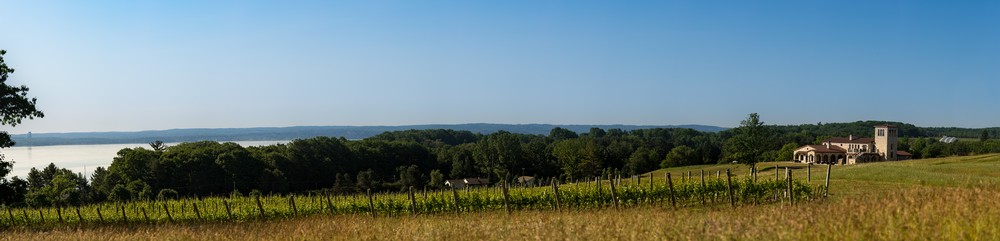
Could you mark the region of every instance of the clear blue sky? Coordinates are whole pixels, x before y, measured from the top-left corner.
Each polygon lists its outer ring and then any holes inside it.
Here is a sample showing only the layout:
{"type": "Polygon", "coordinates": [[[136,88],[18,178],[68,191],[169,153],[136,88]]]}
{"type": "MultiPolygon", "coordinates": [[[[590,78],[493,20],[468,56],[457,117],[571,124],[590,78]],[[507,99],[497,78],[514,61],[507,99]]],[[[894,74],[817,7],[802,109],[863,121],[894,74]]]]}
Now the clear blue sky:
{"type": "Polygon", "coordinates": [[[765,122],[776,124],[892,120],[925,126],[1000,127],[1000,1],[485,1],[160,1],[2,1],[0,9],[0,48],[7,49],[6,62],[17,70],[8,82],[28,85],[47,118],[29,121],[15,128],[1,127],[13,133],[38,132],[119,131],[203,127],[242,127],[316,125],[382,125],[472,123],[633,124],[702,124],[735,127],[749,112],[758,112],[765,122]]]}

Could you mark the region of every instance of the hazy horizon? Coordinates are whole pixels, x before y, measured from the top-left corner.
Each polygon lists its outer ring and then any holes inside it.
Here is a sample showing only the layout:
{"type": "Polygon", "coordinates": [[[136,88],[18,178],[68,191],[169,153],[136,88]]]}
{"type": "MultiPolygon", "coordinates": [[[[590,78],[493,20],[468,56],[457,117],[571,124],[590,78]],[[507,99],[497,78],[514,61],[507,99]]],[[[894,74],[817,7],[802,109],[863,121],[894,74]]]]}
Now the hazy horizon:
{"type": "Polygon", "coordinates": [[[976,128],[1000,126],[999,100],[994,99],[1000,79],[1000,2],[880,2],[858,1],[818,2],[687,2],[515,1],[493,2],[439,1],[432,2],[306,1],[266,3],[181,1],[149,2],[5,1],[0,16],[6,27],[0,41],[6,63],[15,70],[7,84],[28,86],[46,117],[0,128],[13,134],[300,126],[382,126],[479,123],[615,123],[629,125],[702,125],[734,127],[751,112],[759,113],[764,122],[778,125],[876,120],[897,121],[924,127],[957,127],[976,128]]]}
{"type": "MultiPolygon", "coordinates": [[[[697,124],[562,124],[540,123],[447,123],[443,124],[439,123],[431,123],[429,124],[414,124],[392,125],[311,125],[305,126],[301,125],[289,126],[263,126],[241,127],[202,127],[180,128],[156,129],[124,130],[81,131],[63,132],[31,132],[35,134],[49,134],[72,133],[107,132],[133,132],[156,131],[182,130],[187,129],[239,129],[262,128],[281,128],[304,127],[377,127],[422,126],[445,125],[445,126],[454,125],[486,124],[493,125],[543,125],[566,126],[613,126],[617,125],[632,126],[690,126],[694,125],[727,128],[734,128],[732,127],[697,124]]],[[[19,133],[11,132],[10,135],[23,135],[28,132],[19,133]]]]}

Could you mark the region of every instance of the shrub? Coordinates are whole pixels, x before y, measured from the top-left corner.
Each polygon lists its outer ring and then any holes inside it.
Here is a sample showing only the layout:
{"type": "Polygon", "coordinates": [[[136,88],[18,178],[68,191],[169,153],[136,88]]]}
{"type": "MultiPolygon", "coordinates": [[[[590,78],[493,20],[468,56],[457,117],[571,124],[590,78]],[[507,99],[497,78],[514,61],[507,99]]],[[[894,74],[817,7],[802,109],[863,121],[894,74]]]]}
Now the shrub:
{"type": "Polygon", "coordinates": [[[170,200],[177,199],[179,196],[177,191],[172,189],[167,188],[169,189],[161,189],[157,195],[157,199],[162,200],[170,200]]]}
{"type": "Polygon", "coordinates": [[[238,198],[243,197],[243,195],[238,189],[234,189],[230,194],[230,197],[234,198],[238,198]]]}
{"type": "Polygon", "coordinates": [[[261,191],[257,190],[258,189],[253,189],[249,194],[250,197],[260,197],[262,195],[261,191]]]}
{"type": "Polygon", "coordinates": [[[131,200],[131,192],[125,186],[121,184],[117,184],[112,189],[110,194],[109,195],[109,199],[116,202],[126,202],[130,200],[131,200]]]}

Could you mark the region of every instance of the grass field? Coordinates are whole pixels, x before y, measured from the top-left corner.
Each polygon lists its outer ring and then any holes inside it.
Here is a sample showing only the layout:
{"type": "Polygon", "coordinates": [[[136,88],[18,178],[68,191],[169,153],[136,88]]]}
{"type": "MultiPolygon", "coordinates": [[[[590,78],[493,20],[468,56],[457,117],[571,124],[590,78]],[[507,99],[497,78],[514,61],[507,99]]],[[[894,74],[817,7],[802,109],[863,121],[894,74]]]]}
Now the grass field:
{"type": "MultiPolygon", "coordinates": [[[[579,209],[559,212],[543,210],[519,211],[509,214],[499,211],[487,211],[453,214],[400,215],[374,218],[367,215],[323,215],[267,221],[218,222],[203,224],[151,224],[87,225],[46,229],[19,228],[3,231],[2,240],[23,240],[107,239],[114,240],[154,239],[189,240],[219,239],[240,240],[252,239],[311,240],[445,240],[449,239],[496,240],[599,240],[618,239],[641,240],[1000,240],[1000,154],[865,164],[832,167],[830,198],[795,204],[746,205],[733,208],[722,205],[673,209],[661,204],[638,205],[618,210],[613,208],[579,209]]],[[[708,175],[727,168],[744,177],[749,171],[740,165],[712,165],[675,168],[650,173],[655,177],[662,177],[664,172],[670,172],[677,179],[681,173],[699,173],[703,168],[708,175]]],[[[825,166],[813,166],[811,184],[822,184],[826,171],[825,166]]],[[[806,178],[804,165],[777,163],[782,166],[792,166],[794,177],[804,182],[806,178]]],[[[773,163],[761,163],[758,178],[773,178],[773,163]]]]}

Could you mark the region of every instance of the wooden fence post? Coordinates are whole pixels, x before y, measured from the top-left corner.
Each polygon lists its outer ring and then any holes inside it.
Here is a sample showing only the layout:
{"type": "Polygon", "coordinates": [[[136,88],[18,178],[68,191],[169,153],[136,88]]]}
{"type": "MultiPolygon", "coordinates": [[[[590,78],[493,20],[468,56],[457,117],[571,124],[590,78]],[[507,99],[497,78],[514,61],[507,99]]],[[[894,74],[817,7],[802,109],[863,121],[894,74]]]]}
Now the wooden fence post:
{"type": "Polygon", "coordinates": [[[38,210],[41,222],[44,223],[45,221],[43,213],[42,212],[40,208],[39,210],[38,210]]]}
{"type": "MultiPolygon", "coordinates": [[[[79,222],[82,223],[85,221],[82,217],[81,213],[79,209],[79,207],[78,205],[75,209],[76,213],[78,217],[79,222]]],[[[13,218],[12,221],[13,223],[13,218]]]]}
{"type": "Polygon", "coordinates": [[[780,180],[779,175],[779,166],[777,165],[775,165],[775,180],[780,180]]]}
{"type": "Polygon", "coordinates": [[[676,209],[676,204],[674,188],[672,182],[671,174],[669,172],[667,173],[666,174],[666,180],[668,185],[669,191],[669,196],[672,206],[672,207],[676,209]]]}
{"type": "Polygon", "coordinates": [[[598,193],[600,196],[602,193],[602,175],[598,175],[598,176],[595,181],[596,181],[596,185],[598,193]]]}
{"type": "Polygon", "coordinates": [[[414,192],[415,188],[414,186],[410,186],[408,190],[410,190],[409,191],[408,195],[411,203],[411,213],[416,214],[417,214],[417,206],[414,192]]]}
{"type": "Polygon", "coordinates": [[[58,218],[58,220],[60,223],[64,221],[63,220],[61,213],[61,207],[60,205],[56,205],[56,209],[58,218]]]}
{"type": "MultiPolygon", "coordinates": [[[[649,179],[650,193],[652,193],[654,189],[654,175],[651,173],[650,172],[649,179]]],[[[650,202],[652,202],[653,201],[651,197],[650,202]]]]}
{"type": "Polygon", "coordinates": [[[706,201],[705,193],[707,192],[707,188],[705,180],[704,170],[702,168],[701,173],[701,187],[702,189],[700,193],[702,204],[703,206],[707,206],[706,201]]]}
{"type": "Polygon", "coordinates": [[[717,180],[721,180],[721,170],[717,170],[717,180]]]}
{"type": "Polygon", "coordinates": [[[196,214],[197,217],[200,221],[202,218],[202,216],[200,214],[200,210],[198,208],[197,201],[196,201],[192,203],[193,209],[193,210],[196,214]]]}
{"type": "Polygon", "coordinates": [[[789,202],[790,205],[794,205],[793,189],[792,174],[792,170],[787,168],[786,167],[787,181],[787,189],[788,194],[789,202]]]}
{"type": "Polygon", "coordinates": [[[25,223],[30,223],[30,219],[27,214],[25,210],[26,209],[21,209],[23,218],[24,218],[25,223]]]}
{"type": "Polygon", "coordinates": [[[256,203],[258,207],[259,213],[260,218],[263,219],[265,218],[265,211],[260,200],[260,195],[256,195],[258,196],[255,196],[256,203]]]}
{"type": "Polygon", "coordinates": [[[811,182],[811,169],[812,163],[808,163],[807,166],[807,183],[811,182]]]}
{"type": "MultiPolygon", "coordinates": [[[[780,180],[784,183],[787,182],[788,176],[789,167],[784,167],[785,170],[784,175],[785,173],[785,178],[780,180]]],[[[787,188],[787,183],[786,183],[786,187],[782,188],[783,190],[782,192],[786,195],[781,196],[781,199],[787,198],[788,197],[787,188]]],[[[782,199],[781,201],[783,201],[782,199]]]]}
{"type": "Polygon", "coordinates": [[[166,203],[165,201],[163,204],[163,207],[167,215],[169,223],[173,221],[172,216],[170,212],[169,208],[166,203]]]}
{"type": "Polygon", "coordinates": [[[734,196],[731,179],[732,179],[731,173],[729,169],[728,168],[726,173],[727,175],[727,186],[730,202],[732,207],[735,208],[735,201],[734,196]]]}
{"type": "Polygon", "coordinates": [[[555,202],[555,207],[556,211],[560,211],[560,203],[559,188],[558,190],[559,183],[558,179],[554,179],[552,183],[553,188],[554,192],[555,202]]]}
{"type": "Polygon", "coordinates": [[[297,208],[296,205],[294,197],[294,195],[290,195],[289,198],[289,203],[293,211],[293,215],[298,216],[297,208]]]}
{"type": "Polygon", "coordinates": [[[368,197],[370,213],[372,217],[376,217],[376,214],[373,201],[373,198],[370,187],[366,192],[368,197]]]}
{"type": "Polygon", "coordinates": [[[226,211],[227,213],[228,218],[229,216],[230,221],[235,221],[231,212],[231,210],[227,200],[223,199],[223,203],[226,211]]]}
{"type": "Polygon", "coordinates": [[[332,214],[334,211],[330,195],[332,194],[328,193],[327,192],[325,199],[326,197],[327,211],[332,214]]]}
{"type": "Polygon", "coordinates": [[[504,180],[502,188],[503,195],[504,201],[504,206],[506,213],[510,214],[511,213],[511,209],[509,203],[509,195],[508,191],[509,185],[507,181],[508,180],[504,180]]]}
{"type": "Polygon", "coordinates": [[[141,213],[142,213],[144,218],[147,223],[151,221],[150,220],[146,212],[144,207],[140,207],[141,213]]]}
{"type": "Polygon", "coordinates": [[[126,208],[124,206],[120,206],[121,213],[123,218],[124,222],[127,222],[128,221],[126,212],[126,208]]]}
{"type": "Polygon", "coordinates": [[[454,204],[454,210],[457,215],[460,211],[459,204],[459,198],[457,190],[454,185],[453,187],[452,185],[452,189],[454,204]]]}
{"type": "Polygon", "coordinates": [[[6,207],[9,217],[10,221],[12,225],[15,223],[15,219],[13,215],[12,214],[11,207],[7,206],[9,207],[6,207]]]}
{"type": "Polygon", "coordinates": [[[827,197],[829,192],[830,181],[830,177],[832,166],[832,164],[827,164],[828,168],[827,167],[827,172],[826,177],[823,197],[827,197]]]}
{"type": "Polygon", "coordinates": [[[610,182],[610,188],[612,199],[613,204],[616,209],[619,207],[619,201],[617,195],[615,182],[610,182]]]}
{"type": "Polygon", "coordinates": [[[96,210],[99,217],[100,222],[104,222],[103,216],[100,210],[100,207],[97,207],[96,210]]]}

